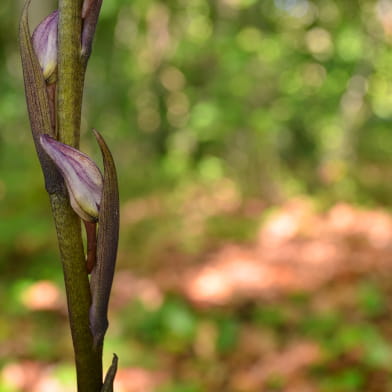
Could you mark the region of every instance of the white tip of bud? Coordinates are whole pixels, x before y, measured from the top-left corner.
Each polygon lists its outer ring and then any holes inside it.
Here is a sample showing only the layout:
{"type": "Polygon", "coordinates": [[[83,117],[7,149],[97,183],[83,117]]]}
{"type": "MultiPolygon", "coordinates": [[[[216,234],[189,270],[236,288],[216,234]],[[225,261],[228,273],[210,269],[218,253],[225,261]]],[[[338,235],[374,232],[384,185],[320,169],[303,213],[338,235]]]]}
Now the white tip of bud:
{"type": "Polygon", "coordinates": [[[56,10],[44,19],[36,28],[33,33],[32,38],[33,46],[43,72],[44,78],[49,82],[53,82],[56,80],[57,58],[57,41],[58,19],[58,11],[56,10]]]}
{"type": "Polygon", "coordinates": [[[40,141],[41,145],[45,151],[53,161],[59,170],[63,177],[68,191],[71,205],[74,210],[83,220],[91,222],[97,221],[102,194],[103,182],[102,174],[97,166],[87,155],[72,147],[57,141],[48,135],[40,135],[40,141]]]}

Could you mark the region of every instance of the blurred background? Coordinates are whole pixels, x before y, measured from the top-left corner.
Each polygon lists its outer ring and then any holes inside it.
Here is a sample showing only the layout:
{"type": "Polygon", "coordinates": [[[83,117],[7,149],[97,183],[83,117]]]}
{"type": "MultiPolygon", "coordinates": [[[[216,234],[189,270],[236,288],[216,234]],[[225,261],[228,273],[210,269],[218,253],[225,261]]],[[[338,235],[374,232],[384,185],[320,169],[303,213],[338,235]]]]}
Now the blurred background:
{"type": "MultiPolygon", "coordinates": [[[[392,219],[390,213],[392,194],[392,49],[392,0],[275,0],[104,0],[85,88],[81,149],[100,163],[100,155],[90,131],[93,126],[102,132],[111,148],[118,167],[121,197],[121,232],[118,263],[111,302],[110,323],[105,345],[105,368],[109,365],[113,351],[121,358],[115,391],[121,392],[392,391],[392,324],[390,299],[392,292],[392,219]]],[[[0,392],[75,391],[72,349],[68,325],[61,268],[49,205],[31,138],[26,109],[17,40],[17,25],[23,1],[1,1],[0,15],[0,392]]],[[[56,1],[34,0],[31,7],[31,28],[56,7],[56,1]]]]}

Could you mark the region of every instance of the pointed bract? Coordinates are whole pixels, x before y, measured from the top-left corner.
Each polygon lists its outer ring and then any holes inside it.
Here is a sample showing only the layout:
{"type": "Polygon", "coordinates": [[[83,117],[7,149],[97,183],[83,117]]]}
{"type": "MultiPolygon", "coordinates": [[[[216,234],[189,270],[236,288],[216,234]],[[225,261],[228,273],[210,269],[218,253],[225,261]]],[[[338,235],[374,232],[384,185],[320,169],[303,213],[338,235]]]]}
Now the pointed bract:
{"type": "Polygon", "coordinates": [[[84,0],[82,8],[82,16],[83,20],[88,14],[92,5],[97,1],[95,0],[84,0]]]}
{"type": "Polygon", "coordinates": [[[110,295],[115,269],[119,232],[119,197],[118,184],[116,170],[112,155],[102,136],[96,131],[94,131],[98,143],[100,147],[103,158],[104,172],[104,182],[102,196],[101,206],[98,220],[99,224],[97,238],[97,257],[96,264],[91,274],[90,287],[91,285],[92,302],[89,315],[90,325],[94,340],[94,346],[98,347],[103,344],[104,336],[108,326],[107,314],[110,295]]]}
{"type": "Polygon", "coordinates": [[[116,354],[113,354],[112,364],[111,365],[105,377],[104,383],[102,387],[101,392],[113,392],[113,385],[118,366],[118,358],[116,354]]]}
{"type": "Polygon", "coordinates": [[[83,22],[82,35],[82,57],[86,63],[91,53],[93,40],[99,15],[103,0],[84,0],[82,11],[83,22]]]}
{"type": "Polygon", "coordinates": [[[48,96],[46,88],[46,83],[37,56],[33,47],[28,21],[28,11],[31,0],[26,0],[22,13],[20,21],[19,39],[26,98],[32,133],[37,152],[45,179],[45,187],[49,194],[53,194],[61,189],[62,185],[61,177],[56,168],[48,156],[44,153],[39,140],[40,134],[54,134],[51,122],[48,96]]]}
{"type": "Polygon", "coordinates": [[[57,54],[58,42],[57,38],[58,24],[58,11],[56,10],[44,19],[36,28],[33,33],[32,38],[33,46],[43,72],[45,80],[51,83],[56,80],[57,60],[58,56],[57,54]]]}
{"type": "Polygon", "coordinates": [[[90,222],[97,222],[102,195],[103,183],[102,174],[97,166],[87,155],[72,147],[57,141],[48,135],[41,135],[40,140],[41,145],[45,151],[56,165],[63,177],[68,191],[71,205],[76,213],[84,220],[90,222]]]}

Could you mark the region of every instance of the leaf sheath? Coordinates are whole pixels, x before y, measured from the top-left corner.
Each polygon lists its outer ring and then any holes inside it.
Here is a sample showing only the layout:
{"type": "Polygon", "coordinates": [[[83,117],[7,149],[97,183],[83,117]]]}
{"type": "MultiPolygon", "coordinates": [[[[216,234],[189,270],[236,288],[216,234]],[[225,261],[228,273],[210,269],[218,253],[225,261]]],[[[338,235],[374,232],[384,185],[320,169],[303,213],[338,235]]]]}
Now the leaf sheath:
{"type": "Polygon", "coordinates": [[[90,310],[90,325],[94,338],[94,343],[95,347],[102,345],[103,339],[108,326],[107,313],[109,300],[115,268],[119,231],[119,199],[117,177],[115,165],[111,153],[101,135],[96,131],[94,131],[103,156],[104,170],[103,191],[98,220],[97,249],[97,258],[96,265],[91,274],[91,279],[90,283],[92,296],[92,304],[90,310]]]}

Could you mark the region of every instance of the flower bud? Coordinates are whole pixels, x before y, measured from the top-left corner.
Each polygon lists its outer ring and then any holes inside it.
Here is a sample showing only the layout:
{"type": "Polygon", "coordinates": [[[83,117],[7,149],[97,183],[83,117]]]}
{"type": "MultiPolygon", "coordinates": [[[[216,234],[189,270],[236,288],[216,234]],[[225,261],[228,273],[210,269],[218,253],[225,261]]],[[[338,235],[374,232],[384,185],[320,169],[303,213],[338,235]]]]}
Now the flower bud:
{"type": "Polygon", "coordinates": [[[56,10],[44,19],[36,28],[33,33],[32,38],[33,46],[43,72],[44,79],[49,83],[53,83],[56,79],[57,61],[57,48],[58,46],[57,41],[58,19],[58,11],[56,10]]]}
{"type": "Polygon", "coordinates": [[[97,221],[102,194],[103,182],[102,174],[97,166],[89,157],[78,150],[72,147],[57,141],[48,135],[41,135],[40,140],[41,146],[53,161],[59,170],[63,177],[68,191],[71,205],[74,210],[84,221],[93,222],[97,221]]]}

